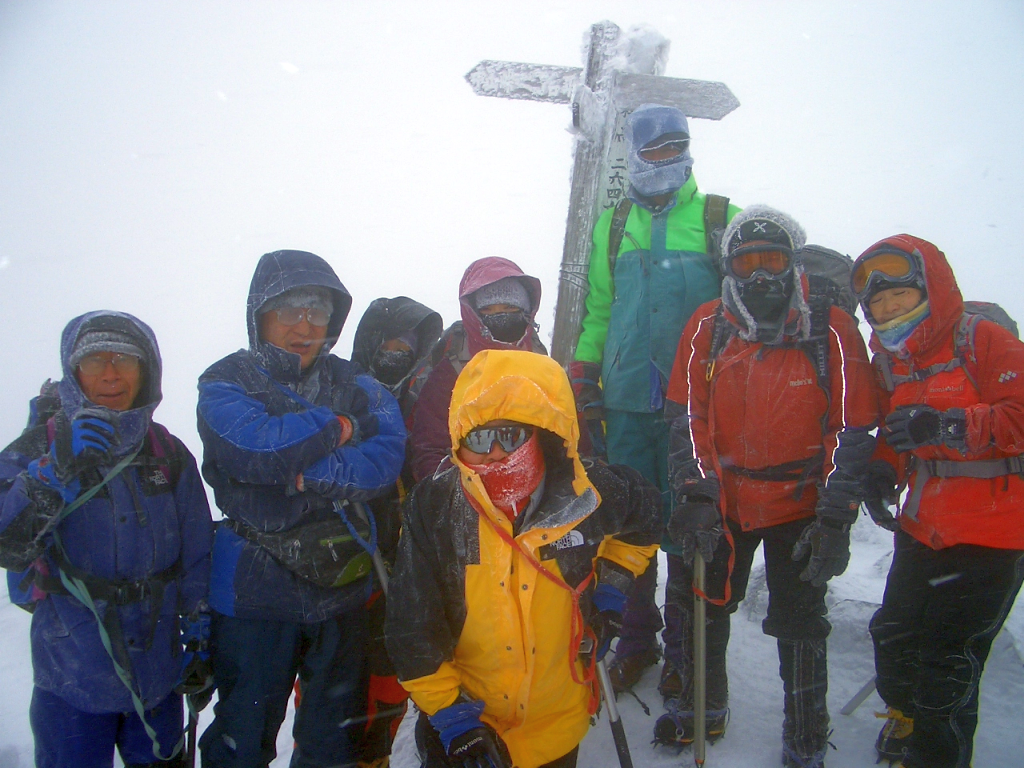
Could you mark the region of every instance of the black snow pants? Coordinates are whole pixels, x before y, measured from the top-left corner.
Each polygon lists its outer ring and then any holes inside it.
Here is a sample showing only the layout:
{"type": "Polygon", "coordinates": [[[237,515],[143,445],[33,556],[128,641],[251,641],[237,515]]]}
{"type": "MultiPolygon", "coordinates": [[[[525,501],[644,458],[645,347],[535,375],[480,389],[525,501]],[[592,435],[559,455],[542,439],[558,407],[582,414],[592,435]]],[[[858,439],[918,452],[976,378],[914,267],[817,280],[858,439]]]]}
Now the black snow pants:
{"type": "MultiPolygon", "coordinates": [[[[720,709],[727,706],[728,690],[726,655],[730,632],[730,617],[745,596],[755,552],[763,544],[769,597],[766,617],[762,623],[763,633],[777,638],[784,697],[783,743],[785,748],[804,758],[824,749],[827,740],[829,717],[826,705],[827,681],[826,639],[832,628],[826,618],[825,586],[815,587],[798,577],[807,561],[794,562],[791,557],[793,547],[805,528],[816,519],[810,517],[762,529],[744,531],[730,519],[728,523],[736,553],[731,576],[728,570],[730,547],[724,536],[720,539],[712,561],[706,565],[707,595],[713,599],[724,599],[727,577],[732,591],[724,606],[708,603],[706,611],[707,685],[707,709],[720,709]]],[[[666,590],[666,604],[682,614],[682,675],[685,695],[692,703],[692,633],[694,604],[692,588],[693,572],[679,557],[668,555],[669,575],[666,590]]]]}
{"type": "Polygon", "coordinates": [[[979,683],[992,642],[1005,620],[1024,579],[1024,552],[969,545],[934,550],[901,531],[896,534],[894,558],[888,575],[882,606],[871,619],[870,630],[874,643],[878,693],[886,704],[913,718],[914,724],[904,762],[905,768],[966,768],[970,765],[978,716],[979,683]]]}

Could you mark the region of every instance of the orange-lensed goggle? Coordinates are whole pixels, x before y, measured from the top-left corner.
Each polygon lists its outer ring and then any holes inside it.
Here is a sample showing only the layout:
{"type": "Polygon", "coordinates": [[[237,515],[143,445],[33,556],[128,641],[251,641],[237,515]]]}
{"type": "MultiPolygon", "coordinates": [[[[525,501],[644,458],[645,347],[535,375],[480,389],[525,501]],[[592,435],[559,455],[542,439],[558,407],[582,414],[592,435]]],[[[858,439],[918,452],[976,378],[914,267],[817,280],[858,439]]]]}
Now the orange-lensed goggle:
{"type": "Polygon", "coordinates": [[[755,248],[748,250],[740,249],[728,259],[728,272],[739,280],[744,281],[751,279],[757,271],[762,271],[771,276],[781,276],[790,269],[792,261],[789,250],[775,248],[768,250],[755,248]]]}
{"type": "Polygon", "coordinates": [[[873,283],[880,281],[895,283],[900,285],[918,281],[920,276],[917,264],[913,258],[906,254],[892,251],[883,251],[864,257],[855,264],[851,280],[851,286],[858,301],[864,301],[873,283]]]}

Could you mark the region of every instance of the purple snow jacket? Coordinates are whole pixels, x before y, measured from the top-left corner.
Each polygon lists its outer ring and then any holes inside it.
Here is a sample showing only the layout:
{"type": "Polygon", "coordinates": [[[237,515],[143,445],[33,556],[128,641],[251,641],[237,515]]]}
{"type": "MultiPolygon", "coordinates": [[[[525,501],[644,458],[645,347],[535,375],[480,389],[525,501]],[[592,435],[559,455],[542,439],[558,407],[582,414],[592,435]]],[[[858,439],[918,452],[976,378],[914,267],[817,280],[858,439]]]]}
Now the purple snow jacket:
{"type": "Polygon", "coordinates": [[[451,443],[448,420],[450,402],[456,379],[464,366],[476,353],[484,349],[521,350],[548,354],[538,336],[535,320],[541,297],[541,284],[537,278],[525,275],[514,262],[500,257],[486,257],[473,262],[463,274],[459,291],[462,321],[455,323],[444,332],[432,355],[433,367],[422,374],[422,382],[413,412],[409,446],[414,478],[418,481],[433,474],[449,454],[451,443]],[[530,323],[522,338],[513,344],[495,340],[484,325],[472,303],[471,295],[481,288],[507,277],[516,277],[523,283],[530,297],[531,309],[528,315],[530,323]]]}
{"type": "MultiPolygon", "coordinates": [[[[64,330],[61,342],[63,378],[59,385],[60,407],[70,419],[84,406],[96,408],[85,397],[68,362],[80,334],[89,329],[111,329],[130,334],[144,354],[144,386],[135,408],[111,414],[117,429],[116,461],[141,448],[135,460],[94,497],[70,514],[56,527],[70,566],[97,578],[135,583],[170,573],[175,575],[164,583],[162,597],[151,594],[119,606],[97,601],[100,612],[117,611],[133,681],[147,710],[162,702],[178,681],[183,665],[178,615],[191,613],[207,594],[212,538],[212,522],[206,495],[194,458],[178,440],[176,451],[183,460],[173,488],[160,468],[147,435],[154,411],[161,401],[161,359],[152,329],[131,315],[100,310],[73,319],[64,330]]],[[[31,625],[31,645],[35,685],[60,697],[77,709],[95,714],[132,711],[132,696],[117,675],[101,639],[98,623],[89,609],[69,594],[38,594],[31,625]]],[[[24,551],[23,533],[34,515],[38,521],[43,494],[51,494],[56,505],[60,497],[24,472],[29,463],[49,450],[46,424],[30,427],[0,454],[0,558],[7,567],[22,568],[15,564],[24,551]]],[[[52,575],[58,574],[53,537],[49,534],[44,541],[50,548],[35,564],[52,575]]]]}

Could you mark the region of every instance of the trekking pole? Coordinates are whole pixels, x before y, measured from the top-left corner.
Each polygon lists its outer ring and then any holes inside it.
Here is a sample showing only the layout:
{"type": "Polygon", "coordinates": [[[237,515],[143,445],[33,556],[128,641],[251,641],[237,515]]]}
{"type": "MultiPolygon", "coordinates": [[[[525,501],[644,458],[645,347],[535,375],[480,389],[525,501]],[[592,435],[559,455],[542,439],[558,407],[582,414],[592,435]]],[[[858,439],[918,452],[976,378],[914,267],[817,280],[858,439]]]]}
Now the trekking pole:
{"type": "Polygon", "coordinates": [[[706,748],[706,604],[702,596],[705,592],[705,562],[698,550],[694,555],[694,635],[693,639],[694,655],[693,663],[694,675],[694,755],[695,765],[699,767],[704,765],[706,748]]]}
{"type": "Polygon", "coordinates": [[[602,659],[595,664],[601,691],[608,709],[609,720],[619,762],[621,768],[633,768],[631,757],[623,725],[617,708],[614,692],[605,661],[602,659]]]}
{"type": "Polygon", "coordinates": [[[861,704],[875,691],[876,685],[876,677],[872,676],[868,682],[864,684],[861,688],[839,712],[843,715],[852,715],[861,704]]]}
{"type": "MultiPolygon", "coordinates": [[[[195,768],[196,763],[197,741],[198,712],[191,706],[187,706],[189,722],[187,730],[186,737],[184,768],[195,768]]],[[[190,694],[187,699],[191,698],[190,694]]]]}

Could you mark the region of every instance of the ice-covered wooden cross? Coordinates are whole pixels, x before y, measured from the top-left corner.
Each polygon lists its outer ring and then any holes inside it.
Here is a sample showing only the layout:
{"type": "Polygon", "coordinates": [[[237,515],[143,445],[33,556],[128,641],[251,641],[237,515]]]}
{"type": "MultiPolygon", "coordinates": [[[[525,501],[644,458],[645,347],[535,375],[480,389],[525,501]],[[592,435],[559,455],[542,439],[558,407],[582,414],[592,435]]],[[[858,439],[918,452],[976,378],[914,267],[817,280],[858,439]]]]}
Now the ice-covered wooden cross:
{"type": "Polygon", "coordinates": [[[583,314],[592,228],[601,211],[616,204],[626,192],[626,144],[623,134],[623,120],[635,107],[648,102],[677,107],[689,117],[719,120],[740,105],[736,98],[724,83],[659,76],[667,59],[669,41],[650,28],[641,28],[624,35],[616,24],[606,21],[591,26],[585,68],[483,60],[465,76],[478,95],[571,104],[576,137],[568,216],[562,258],[551,355],[563,365],[572,359],[583,314]]]}

